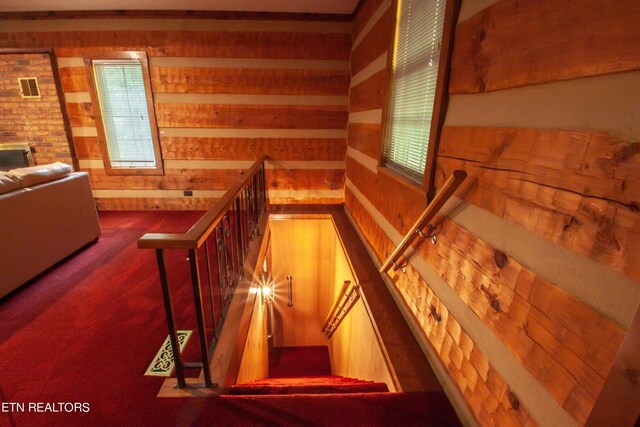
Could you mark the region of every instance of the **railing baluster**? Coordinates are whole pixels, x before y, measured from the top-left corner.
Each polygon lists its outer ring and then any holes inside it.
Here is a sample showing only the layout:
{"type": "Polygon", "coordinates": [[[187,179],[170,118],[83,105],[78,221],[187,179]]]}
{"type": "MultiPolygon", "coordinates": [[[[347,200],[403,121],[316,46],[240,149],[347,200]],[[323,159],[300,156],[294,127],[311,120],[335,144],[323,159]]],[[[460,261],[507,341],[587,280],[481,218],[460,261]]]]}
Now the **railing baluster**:
{"type": "MultiPolygon", "coordinates": [[[[242,198],[238,197],[235,202],[236,210],[235,209],[236,218],[236,222],[235,226],[236,232],[236,246],[239,252],[240,259],[244,259],[244,244],[242,238],[242,228],[241,205],[241,199],[242,198]]],[[[240,260],[238,266],[240,270],[242,267],[240,260]]]]}
{"type": "Polygon", "coordinates": [[[156,249],[156,256],[160,278],[167,323],[172,350],[173,358],[175,366],[177,379],[179,388],[184,388],[186,385],[181,357],[177,332],[177,329],[175,325],[175,318],[166,271],[164,259],[164,251],[161,249],[156,249]]]}
{"type": "Polygon", "coordinates": [[[211,315],[213,331],[213,339],[216,340],[219,338],[217,334],[215,310],[214,300],[214,296],[212,284],[211,263],[211,259],[209,249],[209,243],[207,238],[204,243],[205,258],[206,262],[206,267],[208,286],[210,306],[211,315]]]}
{"type": "Polygon", "coordinates": [[[221,318],[224,319],[226,318],[226,313],[225,309],[227,304],[227,299],[228,285],[226,275],[222,270],[224,263],[224,252],[223,243],[219,237],[219,227],[214,228],[214,235],[216,242],[216,246],[217,264],[219,280],[220,302],[221,318]]]}
{"type": "Polygon", "coordinates": [[[189,249],[189,255],[190,267],[193,290],[197,324],[199,338],[203,372],[206,387],[212,387],[213,385],[211,379],[208,352],[209,347],[207,343],[201,293],[197,251],[194,249],[189,249]]]}

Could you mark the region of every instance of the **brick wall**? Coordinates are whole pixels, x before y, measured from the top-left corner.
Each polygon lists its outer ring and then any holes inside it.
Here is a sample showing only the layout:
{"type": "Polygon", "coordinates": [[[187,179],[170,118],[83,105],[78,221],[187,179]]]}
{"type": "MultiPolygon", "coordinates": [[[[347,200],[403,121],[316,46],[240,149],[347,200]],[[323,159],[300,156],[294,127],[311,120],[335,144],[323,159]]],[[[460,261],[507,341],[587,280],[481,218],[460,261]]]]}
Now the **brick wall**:
{"type": "Polygon", "coordinates": [[[2,112],[0,116],[0,143],[28,142],[32,149],[35,164],[44,164],[60,161],[71,165],[72,161],[68,143],[64,128],[63,120],[52,72],[50,57],[46,54],[0,54],[0,108],[2,112]],[[42,98],[22,98],[17,77],[37,77],[42,98]]]}

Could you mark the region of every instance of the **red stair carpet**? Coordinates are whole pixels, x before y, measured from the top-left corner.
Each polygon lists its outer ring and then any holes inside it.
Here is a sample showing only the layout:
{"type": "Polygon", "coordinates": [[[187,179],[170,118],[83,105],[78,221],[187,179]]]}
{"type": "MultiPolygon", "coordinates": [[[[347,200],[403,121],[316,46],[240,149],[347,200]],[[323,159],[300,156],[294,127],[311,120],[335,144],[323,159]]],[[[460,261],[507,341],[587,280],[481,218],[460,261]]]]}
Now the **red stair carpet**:
{"type": "MultiPolygon", "coordinates": [[[[193,212],[100,212],[103,234],[99,240],[0,301],[0,402],[11,408],[0,412],[0,426],[30,427],[35,426],[289,426],[442,426],[459,425],[449,403],[442,393],[368,393],[312,395],[224,396],[204,398],[156,398],[164,378],[143,375],[167,333],[154,252],[136,248],[136,240],[146,232],[185,232],[201,214],[193,212]],[[68,411],[77,402],[82,410],[68,411]],[[32,410],[29,405],[41,403],[32,410]]],[[[187,251],[176,251],[167,255],[179,329],[194,329],[189,312],[180,308],[184,302],[193,307],[193,298],[189,280],[180,280],[180,273],[188,273],[187,251]]],[[[186,353],[198,340],[192,338],[187,346],[186,353]]]]}
{"type": "Polygon", "coordinates": [[[326,376],[324,377],[308,377],[276,379],[270,378],[255,381],[247,384],[237,385],[231,388],[231,395],[270,395],[293,394],[325,394],[389,392],[388,388],[386,384],[336,376],[326,376]]]}
{"type": "Polygon", "coordinates": [[[328,347],[324,346],[293,346],[289,347],[277,347],[272,350],[269,355],[269,378],[299,377],[320,376],[330,376],[332,373],[329,354],[328,347]]]}

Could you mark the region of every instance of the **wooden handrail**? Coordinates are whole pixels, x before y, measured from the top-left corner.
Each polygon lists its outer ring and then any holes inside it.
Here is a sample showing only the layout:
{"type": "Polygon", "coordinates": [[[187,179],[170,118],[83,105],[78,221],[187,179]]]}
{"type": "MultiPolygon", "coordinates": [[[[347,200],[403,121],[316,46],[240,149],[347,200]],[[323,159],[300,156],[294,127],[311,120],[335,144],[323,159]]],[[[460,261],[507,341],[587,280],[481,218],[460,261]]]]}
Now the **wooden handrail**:
{"type": "Polygon", "coordinates": [[[353,284],[348,280],[344,282],[340,296],[339,294],[331,309],[323,327],[322,332],[326,334],[327,338],[331,338],[346,316],[351,310],[360,297],[359,285],[353,284]]]}
{"type": "Polygon", "coordinates": [[[432,201],[426,208],[410,230],[384,264],[379,269],[379,273],[385,273],[408,248],[415,239],[420,235],[421,231],[433,218],[436,215],[465,179],[468,174],[463,170],[455,170],[432,201]]]}
{"type": "Polygon", "coordinates": [[[351,284],[351,280],[345,280],[342,287],[340,292],[329,311],[327,316],[323,325],[322,332],[326,330],[333,318],[337,309],[339,306],[342,299],[348,295],[348,290],[351,284]]]}
{"type": "Polygon", "coordinates": [[[214,228],[222,219],[240,192],[248,183],[253,177],[264,163],[267,157],[262,156],[247,170],[243,176],[239,178],[227,192],[185,233],[147,233],[138,240],[138,248],[151,249],[197,249],[206,239],[214,228]]]}

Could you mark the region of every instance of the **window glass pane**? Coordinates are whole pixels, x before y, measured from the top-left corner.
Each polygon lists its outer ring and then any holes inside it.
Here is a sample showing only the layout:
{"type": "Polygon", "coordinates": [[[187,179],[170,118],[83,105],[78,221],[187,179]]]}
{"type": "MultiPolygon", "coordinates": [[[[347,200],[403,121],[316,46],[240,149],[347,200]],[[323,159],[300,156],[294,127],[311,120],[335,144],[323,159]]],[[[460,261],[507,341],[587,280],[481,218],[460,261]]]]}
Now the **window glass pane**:
{"type": "Polygon", "coordinates": [[[398,170],[419,182],[424,174],[437,80],[446,2],[445,0],[400,0],[399,5],[398,18],[393,56],[393,80],[391,94],[388,100],[383,156],[385,165],[398,170]]]}
{"type": "Polygon", "coordinates": [[[93,62],[94,72],[111,165],[113,167],[156,167],[153,141],[151,132],[145,86],[140,62],[136,60],[100,60],[93,62]]]}

